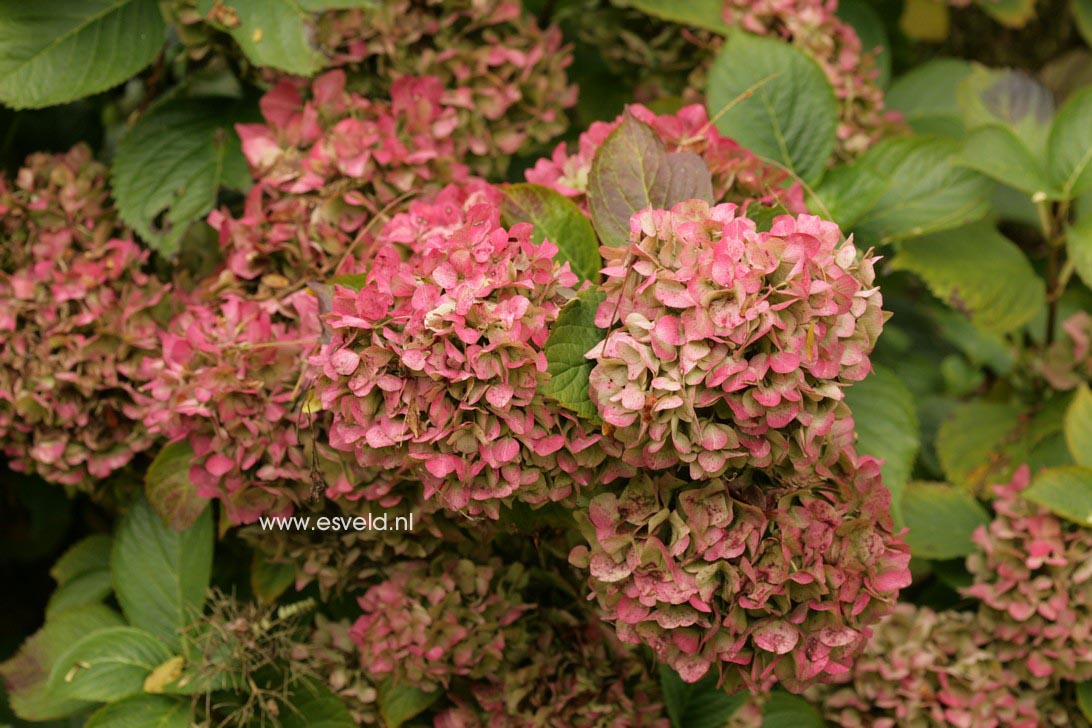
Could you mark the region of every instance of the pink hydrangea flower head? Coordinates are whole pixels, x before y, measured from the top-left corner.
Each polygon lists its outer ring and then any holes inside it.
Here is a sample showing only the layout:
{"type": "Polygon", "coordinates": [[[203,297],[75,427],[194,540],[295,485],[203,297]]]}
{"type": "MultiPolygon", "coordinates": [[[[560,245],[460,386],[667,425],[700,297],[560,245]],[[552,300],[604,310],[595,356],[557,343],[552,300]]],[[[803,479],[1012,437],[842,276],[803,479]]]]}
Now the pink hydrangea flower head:
{"type": "MultiPolygon", "coordinates": [[[[779,201],[793,212],[806,212],[800,185],[787,186],[788,176],[783,171],[768,165],[730,138],[722,136],[710,122],[705,108],[698,104],[686,106],[674,114],[658,115],[640,104],[628,106],[628,112],[651,127],[660,136],[669,152],[689,151],[700,155],[713,176],[714,199],[719,202],[733,202],[743,206],[751,202],[768,203],[779,201]]],[[[585,207],[589,173],[596,154],[609,135],[620,125],[623,117],[619,117],[611,122],[594,122],[579,138],[576,151],[570,154],[564,142],[558,145],[550,157],[540,159],[524,174],[529,182],[550,187],[585,207]]]]}
{"type": "Polygon", "coordinates": [[[334,448],[354,453],[361,466],[373,466],[377,459],[406,458],[426,485],[426,498],[440,497],[447,507],[497,515],[500,503],[516,498],[535,504],[568,498],[578,486],[590,484],[606,457],[598,434],[585,431],[572,415],[545,405],[537,390],[547,368],[543,349],[550,327],[577,281],[566,264],[558,265],[552,242],[532,243],[530,225],[500,226],[498,192],[482,186],[446,190],[433,201],[412,205],[409,212],[395,217],[380,235],[382,247],[360,291],[338,286],[327,322],[333,336],[311,363],[322,373],[316,389],[321,407],[334,412],[329,441],[334,448]]]}
{"type": "Polygon", "coordinates": [[[761,233],[729,203],[711,207],[697,199],[666,210],[645,210],[632,216],[630,245],[603,249],[606,298],[598,309],[596,324],[608,331],[603,341],[586,355],[595,362],[590,378],[591,399],[625,448],[624,459],[635,466],[662,469],[686,463],[692,478],[703,480],[746,465],[771,470],[788,483],[804,484],[827,477],[832,466],[852,444],[852,421],[842,400],[844,386],[864,378],[870,371],[869,355],[883,324],[882,299],[874,285],[873,257],[859,258],[851,240],[842,242],[836,225],[808,215],[778,217],[769,232],[761,233]]]}
{"type": "Polygon", "coordinates": [[[221,499],[233,523],[249,523],[266,514],[285,515],[309,497],[315,487],[334,498],[352,492],[358,483],[368,481],[366,475],[314,436],[317,415],[302,406],[302,380],[306,358],[319,344],[320,327],[316,298],[307,291],[299,291],[282,301],[271,299],[259,301],[230,294],[212,302],[194,296],[161,333],[162,357],[145,361],[148,394],[155,403],[148,408],[144,423],[154,432],[174,441],[187,440],[195,452],[189,475],[201,497],[221,499]]]}
{"type": "Polygon", "coordinates": [[[370,589],[358,600],[362,612],[349,633],[359,650],[362,667],[375,678],[388,678],[425,690],[448,686],[453,677],[481,678],[495,674],[502,662],[509,637],[519,632],[513,625],[532,605],[523,602],[522,593],[527,581],[526,571],[518,563],[506,566],[497,560],[482,564],[451,556],[430,562],[418,561],[401,562],[390,568],[388,578],[370,589]]]}
{"type": "Polygon", "coordinates": [[[907,725],[941,725],[962,728],[1037,728],[1048,725],[1066,725],[1047,720],[1046,708],[1051,696],[1021,683],[1019,677],[992,651],[990,635],[970,612],[937,611],[904,603],[875,627],[874,634],[850,672],[839,678],[840,685],[820,688],[812,694],[832,723],[849,728],[890,728],[907,725]]]}
{"type": "Polygon", "coordinates": [[[975,580],[963,593],[981,600],[981,620],[994,641],[992,649],[1026,681],[1040,688],[1064,679],[1078,682],[1092,678],[1092,530],[1064,520],[1021,496],[1030,479],[1029,467],[1023,465],[1008,484],[995,486],[994,519],[988,526],[980,526],[972,538],[981,549],[967,558],[967,567],[975,580]]]}
{"type": "Polygon", "coordinates": [[[502,726],[564,726],[575,728],[668,728],[658,685],[634,649],[619,642],[607,626],[600,623],[583,623],[569,611],[539,608],[520,617],[518,625],[527,632],[518,644],[508,645],[501,670],[470,685],[471,700],[452,696],[456,706],[441,713],[433,720],[435,728],[498,728],[502,726]]]}
{"type": "Polygon", "coordinates": [[[686,482],[666,474],[637,476],[619,490],[595,496],[580,518],[588,545],[575,548],[569,557],[573,564],[590,572],[590,587],[603,612],[625,643],[645,644],[686,681],[695,682],[714,669],[730,691],[744,685],[757,692],[777,683],[794,692],[846,672],[867,640],[870,626],[893,608],[898,591],[909,584],[909,551],[893,533],[888,513],[890,496],[880,481],[878,461],[865,457],[823,484],[802,488],[772,488],[757,471],[747,471],[736,478],[686,482]]]}
{"type": "Polygon", "coordinates": [[[385,94],[388,85],[406,76],[435,76],[443,83],[442,103],[458,112],[457,133],[477,172],[483,174],[503,172],[512,154],[541,146],[564,132],[567,122],[564,110],[576,104],[577,88],[569,83],[566,70],[572,61],[571,47],[564,45],[559,27],[541,28],[518,0],[394,0],[367,8],[334,11],[324,14],[318,23],[317,42],[334,64],[353,71],[354,82],[367,95],[385,94]]]}
{"type": "Polygon", "coordinates": [[[6,241],[0,254],[0,334],[5,342],[0,351],[0,435],[12,469],[37,473],[49,481],[87,488],[130,462],[135,454],[150,447],[154,439],[141,423],[145,401],[140,394],[142,361],[158,349],[156,331],[167,287],[146,272],[149,253],[126,236],[109,204],[106,167],[94,161],[88,148],[81,145],[61,155],[32,155],[11,182],[0,178],[0,229],[6,241]]]}

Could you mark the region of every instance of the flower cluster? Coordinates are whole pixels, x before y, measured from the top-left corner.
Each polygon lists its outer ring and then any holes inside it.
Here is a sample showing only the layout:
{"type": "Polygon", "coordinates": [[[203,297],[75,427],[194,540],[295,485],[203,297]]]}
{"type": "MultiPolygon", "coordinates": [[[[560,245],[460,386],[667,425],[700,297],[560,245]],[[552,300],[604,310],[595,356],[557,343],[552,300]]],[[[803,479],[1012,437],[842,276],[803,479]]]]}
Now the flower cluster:
{"type": "Polygon", "coordinates": [[[126,236],[109,204],[105,167],[93,160],[89,148],[80,145],[61,155],[34,154],[11,182],[0,178],[0,230],[5,242],[0,252],[0,379],[0,431],[4,451],[14,469],[36,472],[49,481],[87,488],[130,462],[135,454],[149,447],[154,440],[141,423],[143,411],[141,361],[157,350],[157,319],[167,288],[145,270],[149,254],[126,236]]]}
{"type": "Polygon", "coordinates": [[[988,526],[980,526],[973,538],[981,550],[968,557],[967,566],[975,580],[964,592],[981,600],[981,621],[993,640],[991,649],[1003,660],[1010,663],[1015,672],[1038,688],[1059,680],[1083,681],[1092,678],[1092,530],[1062,520],[1046,509],[1020,496],[1029,483],[1030,471],[1026,465],[1018,470],[1009,484],[996,486],[995,517],[988,526]]]}
{"type": "Polygon", "coordinates": [[[429,562],[419,561],[402,562],[392,567],[386,580],[370,588],[358,601],[362,613],[349,632],[360,652],[362,666],[375,678],[387,677],[426,690],[448,685],[453,677],[464,676],[474,679],[495,675],[509,646],[508,637],[519,636],[518,630],[508,628],[533,606],[523,602],[522,593],[528,579],[523,567],[517,564],[504,565],[497,559],[484,564],[449,556],[429,562]]]}
{"type": "Polygon", "coordinates": [[[312,433],[315,415],[302,411],[299,406],[305,359],[319,341],[318,301],[309,292],[299,291],[281,303],[273,299],[258,301],[229,295],[214,304],[193,298],[161,333],[162,356],[144,361],[148,392],[154,403],[148,407],[145,422],[149,429],[174,441],[188,440],[195,455],[188,475],[202,497],[222,499],[229,518],[236,523],[249,523],[266,513],[285,514],[307,498],[316,477],[334,497],[350,492],[361,478],[353,463],[347,462],[312,433]]]}
{"type": "Polygon", "coordinates": [[[575,728],[667,728],[663,707],[656,699],[659,688],[636,653],[620,643],[601,623],[580,623],[579,618],[566,611],[540,609],[521,617],[517,625],[531,632],[522,650],[507,650],[502,670],[488,679],[476,682],[471,687],[472,701],[457,701],[457,706],[440,714],[433,723],[437,728],[478,728],[508,726],[564,726],[575,728]]]}
{"type": "Polygon", "coordinates": [[[319,21],[315,39],[331,59],[330,63],[354,71],[353,79],[369,96],[386,93],[388,85],[406,76],[436,76],[443,82],[443,105],[458,110],[458,127],[470,153],[475,156],[474,167],[479,173],[503,172],[510,155],[548,143],[563,132],[568,124],[563,110],[576,103],[577,87],[569,84],[566,71],[573,58],[557,27],[541,28],[516,0],[388,0],[374,7],[328,12],[319,21]]]}
{"type": "MultiPolygon", "coordinates": [[[[627,112],[651,127],[664,143],[668,152],[689,151],[701,156],[713,178],[714,199],[718,202],[733,202],[743,206],[754,201],[765,203],[779,201],[792,212],[805,211],[801,188],[797,185],[786,187],[788,177],[786,173],[767,164],[733,140],[721,135],[710,121],[704,107],[697,105],[686,106],[674,114],[658,115],[641,105],[629,105],[627,112]]],[[[584,205],[592,163],[599,149],[610,135],[623,122],[621,116],[611,122],[594,122],[579,138],[576,151],[570,153],[564,143],[558,145],[550,157],[540,159],[525,174],[529,182],[550,187],[584,205]]]]}
{"type": "Polygon", "coordinates": [[[459,123],[454,109],[441,103],[443,90],[437,78],[402,77],[391,86],[389,101],[372,100],[346,90],[345,72],[335,69],[313,80],[307,101],[301,96],[299,83],[283,80],[261,98],[261,110],[266,123],[238,125],[244,152],[256,181],[239,219],[219,211],[210,216],[210,223],[219,230],[227,270],[240,280],[261,282],[270,289],[285,288],[302,273],[322,279],[334,274],[351,272],[351,249],[366,232],[366,225],[388,206],[409,195],[467,177],[466,167],[456,160],[466,156],[453,138],[459,123]]]}
{"type": "Polygon", "coordinates": [[[992,652],[990,637],[972,613],[949,611],[939,612],[909,604],[899,604],[895,612],[879,624],[860,658],[839,686],[816,691],[829,721],[846,728],[892,728],[904,725],[943,725],[964,728],[1035,728],[1052,724],[1046,696],[1021,684],[1019,678],[992,652]]]}
{"type": "Polygon", "coordinates": [[[863,379],[870,371],[869,355],[884,321],[881,295],[873,286],[873,258],[859,259],[851,241],[841,242],[837,225],[807,215],[778,217],[768,233],[757,233],[753,221],[737,216],[734,204],[710,206],[697,200],[677,204],[672,210],[646,210],[633,215],[629,247],[603,249],[606,298],[597,310],[596,325],[608,330],[605,339],[586,355],[595,361],[590,387],[591,398],[625,447],[624,460],[637,466],[661,469],[685,463],[694,479],[716,477],[728,470],[750,465],[778,473],[786,483],[805,484],[822,480],[852,442],[852,421],[842,400],[844,385],[863,379]]]}
{"type": "Polygon", "coordinates": [[[592,591],[623,642],[649,645],[660,660],[673,667],[688,682],[697,681],[713,667],[730,690],[742,684],[753,690],[766,690],[774,681],[797,693],[812,683],[846,672],[869,636],[869,626],[892,609],[897,591],[909,584],[909,551],[892,533],[889,510],[890,495],[881,484],[877,460],[866,458],[824,484],[802,489],[773,489],[751,470],[732,480],[685,482],[668,475],[639,475],[617,494],[609,492],[594,497],[581,521],[589,546],[579,546],[569,555],[573,565],[590,570],[592,591]]]}
{"type": "Polygon", "coordinates": [[[380,236],[381,248],[361,290],[338,287],[326,322],[334,334],[313,362],[323,375],[315,388],[322,408],[334,411],[329,441],[336,448],[354,453],[362,466],[389,466],[407,458],[425,485],[427,499],[438,495],[447,507],[497,517],[499,504],[514,497],[535,504],[566,499],[577,486],[589,484],[606,458],[598,434],[586,432],[571,415],[545,404],[537,390],[547,364],[542,349],[550,327],[577,280],[566,264],[555,263],[556,247],[547,241],[532,243],[530,225],[520,224],[506,230],[500,223],[497,190],[470,187],[447,190],[432,203],[423,202],[391,221],[380,236]],[[413,252],[407,262],[400,255],[406,246],[413,252]]]}
{"type": "Polygon", "coordinates": [[[355,725],[380,725],[378,692],[369,671],[361,666],[355,645],[351,636],[351,625],[348,620],[331,620],[320,614],[315,616],[315,626],[306,642],[299,642],[293,646],[291,656],[292,666],[298,673],[318,676],[341,700],[349,710],[355,725]]]}

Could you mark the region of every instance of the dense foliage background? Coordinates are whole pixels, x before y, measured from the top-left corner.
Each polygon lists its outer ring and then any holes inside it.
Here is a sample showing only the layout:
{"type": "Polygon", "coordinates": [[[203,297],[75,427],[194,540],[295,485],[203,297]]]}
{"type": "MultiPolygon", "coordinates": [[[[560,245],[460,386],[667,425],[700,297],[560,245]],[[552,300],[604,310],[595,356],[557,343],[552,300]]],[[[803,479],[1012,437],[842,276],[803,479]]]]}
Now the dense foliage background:
{"type": "Polygon", "coordinates": [[[521,726],[1089,725],[1092,713],[1092,2],[1080,0],[235,0],[0,0],[0,449],[3,723],[44,725],[521,726]],[[391,518],[414,515],[414,531],[269,529],[266,517],[391,518]]]}

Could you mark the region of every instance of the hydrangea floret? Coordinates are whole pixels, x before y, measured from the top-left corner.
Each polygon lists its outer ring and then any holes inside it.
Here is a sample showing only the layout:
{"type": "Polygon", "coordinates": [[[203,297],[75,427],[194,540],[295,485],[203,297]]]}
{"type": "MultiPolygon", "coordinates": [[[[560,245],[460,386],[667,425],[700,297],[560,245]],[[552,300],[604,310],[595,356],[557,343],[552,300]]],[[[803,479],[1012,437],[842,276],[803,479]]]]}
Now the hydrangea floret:
{"type": "Polygon", "coordinates": [[[136,453],[148,448],[155,440],[142,424],[144,410],[142,361],[158,349],[157,332],[168,287],[146,272],[150,253],[134,242],[118,222],[109,201],[105,167],[94,160],[89,149],[82,144],[61,155],[33,154],[12,180],[0,179],[0,229],[5,240],[0,253],[0,420],[0,436],[11,467],[62,484],[87,488],[130,462],[136,453]]]}
{"type": "Polygon", "coordinates": [[[852,420],[843,402],[843,388],[871,372],[869,355],[883,324],[882,299],[874,285],[873,257],[860,258],[851,240],[842,241],[837,225],[809,215],[776,217],[769,232],[758,233],[754,221],[738,216],[735,204],[713,206],[699,200],[680,203],[669,210],[646,210],[633,215],[628,247],[602,247],[605,301],[599,306],[595,325],[608,330],[604,340],[586,355],[594,361],[589,392],[600,414],[626,448],[622,457],[633,465],[661,470],[685,462],[693,479],[711,478],[744,466],[768,469],[796,485],[822,480],[852,441],[852,420]]]}
{"type": "Polygon", "coordinates": [[[775,682],[794,692],[846,672],[870,635],[869,626],[892,610],[898,591],[909,584],[909,551],[893,533],[889,512],[890,495],[880,482],[879,462],[863,458],[824,484],[805,488],[774,488],[753,470],[731,479],[688,482],[667,474],[640,474],[619,490],[596,495],[580,518],[588,545],[573,549],[570,562],[589,571],[591,592],[623,642],[649,645],[658,658],[676,670],[685,681],[695,682],[714,669],[727,689],[768,690],[775,682]]]}

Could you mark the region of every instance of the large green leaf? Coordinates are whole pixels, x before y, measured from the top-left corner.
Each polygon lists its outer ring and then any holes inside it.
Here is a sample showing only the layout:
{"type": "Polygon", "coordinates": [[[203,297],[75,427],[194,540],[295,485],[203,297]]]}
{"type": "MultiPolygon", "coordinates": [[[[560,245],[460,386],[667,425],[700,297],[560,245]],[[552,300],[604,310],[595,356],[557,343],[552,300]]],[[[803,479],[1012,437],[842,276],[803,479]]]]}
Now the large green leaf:
{"type": "Polygon", "coordinates": [[[914,68],[906,74],[895,80],[885,97],[887,107],[902,113],[904,119],[915,132],[957,138],[963,137],[964,128],[957,98],[957,87],[972,71],[973,67],[969,62],[958,59],[935,59],[914,68]]]}
{"type": "Polygon", "coordinates": [[[172,656],[171,652],[161,640],[144,630],[122,626],[96,631],[78,640],[54,663],[48,683],[49,689],[54,696],[101,702],[113,702],[142,692],[145,678],[159,665],[172,656]]]}
{"type": "MultiPolygon", "coordinates": [[[[1092,46],[1092,0],[1071,0],[1071,11],[1079,31],[1083,37],[1087,45],[1092,46]]],[[[1087,712],[1090,721],[1092,721],[1092,680],[1084,684],[1089,686],[1089,708],[1087,712]]]]}
{"type": "Polygon", "coordinates": [[[84,728],[188,728],[192,725],[190,700],[161,695],[144,695],[133,696],[121,701],[104,706],[90,716],[84,728]]]}
{"type": "Polygon", "coordinates": [[[149,64],[163,46],[166,28],[156,0],[50,0],[46,2],[8,0],[0,3],[0,102],[15,108],[35,108],[64,103],[108,89],[125,81],[149,64]]]}
{"type": "Polygon", "coordinates": [[[111,593],[112,589],[109,561],[111,538],[104,534],[94,534],[74,544],[51,568],[50,574],[57,583],[57,588],[50,596],[46,609],[47,618],[69,609],[86,604],[99,603],[111,593]]]}
{"type": "Polygon", "coordinates": [[[584,356],[603,339],[606,332],[595,325],[596,310],[605,297],[596,290],[590,288],[582,292],[562,309],[552,329],[544,347],[550,379],[540,386],[543,396],[554,401],[585,419],[593,421],[598,421],[598,411],[589,394],[589,375],[595,364],[584,356]]]}
{"type": "Polygon", "coordinates": [[[117,613],[102,605],[92,604],[74,608],[51,617],[42,628],[28,638],[13,657],[0,665],[0,674],[6,683],[10,705],[15,714],[26,720],[35,721],[53,720],[80,712],[90,707],[90,703],[80,700],[55,696],[48,690],[48,681],[55,662],[76,641],[99,630],[121,626],[124,622],[117,613]]]}
{"type": "Polygon", "coordinates": [[[211,509],[206,509],[193,526],[181,533],[171,530],[144,499],[139,499],[121,519],[115,538],[111,566],[117,599],[131,624],[154,634],[176,650],[180,647],[180,632],[198,613],[205,600],[210,578],[213,548],[213,530],[211,509]]]}
{"type": "Polygon", "coordinates": [[[1092,467],[1092,392],[1087,384],[1083,384],[1077,391],[1067,409],[1064,421],[1064,430],[1066,442],[1075,462],[1080,465],[1092,467]]]}
{"type": "Polygon", "coordinates": [[[188,440],[166,444],[156,455],[145,474],[145,493],[152,508],[176,531],[182,531],[190,527],[207,507],[209,501],[197,494],[196,487],[189,481],[189,470],[194,454],[188,440]]]}
{"type": "Polygon", "coordinates": [[[1045,507],[1060,517],[1067,519],[1086,527],[1092,527],[1092,468],[1078,465],[1071,465],[1044,469],[1035,476],[1030,486],[1023,494],[1025,498],[1045,507]]]}
{"type": "Polygon", "coordinates": [[[773,693],[765,703],[763,707],[763,715],[762,728],[822,728],[827,725],[818,709],[802,697],[778,691],[773,693]]]}
{"type": "Polygon", "coordinates": [[[847,230],[853,229],[860,219],[875,206],[884,193],[884,178],[866,166],[855,165],[840,165],[831,169],[814,189],[815,194],[808,196],[807,200],[810,208],[814,213],[837,222],[842,229],[847,230]]]}
{"type": "Polygon", "coordinates": [[[1022,28],[1036,15],[1036,5],[1035,0],[981,0],[978,4],[981,9],[1000,23],[1013,28],[1022,28]]]}
{"type": "Polygon", "coordinates": [[[441,690],[425,691],[404,682],[396,683],[389,679],[385,679],[378,687],[378,703],[380,712],[384,725],[388,728],[399,728],[407,721],[418,715],[430,707],[441,695],[441,690]]]}
{"type": "Polygon", "coordinates": [[[1092,87],[1087,87],[1073,94],[1058,112],[1051,130],[1048,143],[1048,167],[1052,181],[1064,199],[1073,199],[1092,187],[1092,91],[1092,87]]]}
{"type": "Polygon", "coordinates": [[[593,224],[603,244],[616,247],[628,244],[630,232],[630,219],[635,212],[648,208],[667,209],[679,202],[692,199],[701,199],[713,203],[711,175],[702,158],[691,152],[667,152],[662,141],[651,127],[627,112],[621,124],[606,139],[594,158],[589,174],[587,197],[593,224]]]}
{"type": "Polygon", "coordinates": [[[976,528],[989,522],[989,515],[979,502],[967,492],[943,483],[936,483],[916,481],[909,483],[902,497],[901,510],[907,529],[906,542],[914,556],[930,559],[951,559],[966,556],[975,549],[970,537],[976,528]]]}
{"type": "Polygon", "coordinates": [[[1009,69],[990,69],[975,65],[973,72],[959,84],[958,99],[965,126],[969,130],[998,125],[1012,132],[1035,160],[1045,157],[1047,141],[1055,111],[1053,96],[1046,87],[1025,72],[1009,69]]]}
{"type": "Polygon", "coordinates": [[[957,227],[982,218],[989,210],[993,182],[973,170],[955,166],[955,157],[960,146],[957,141],[936,137],[904,137],[881,142],[858,160],[857,164],[867,168],[880,180],[882,192],[873,206],[861,216],[854,227],[854,232],[867,243],[885,243],[957,227]]]}
{"type": "Polygon", "coordinates": [[[572,269],[582,280],[597,281],[601,262],[596,234],[588,218],[574,202],[552,189],[538,185],[523,183],[503,187],[504,200],[502,210],[506,225],[522,222],[532,223],[535,227],[531,238],[538,244],[545,238],[558,247],[559,260],[569,262],[572,269]]]}
{"type": "MultiPolygon", "coordinates": [[[[1076,698],[1078,706],[1084,716],[1088,721],[1092,722],[1092,680],[1086,680],[1076,684],[1076,698]]],[[[1086,34],[1086,38],[1092,44],[1092,20],[1090,20],[1089,30],[1086,34]]],[[[1088,10],[1092,15],[1092,7],[1088,10]]]]}
{"type": "Polygon", "coordinates": [[[747,699],[746,692],[730,696],[717,686],[716,674],[710,673],[696,683],[686,683],[672,668],[662,664],[659,669],[664,702],[672,728],[722,728],[747,699]]]}
{"type": "Polygon", "coordinates": [[[1048,179],[1043,165],[1010,129],[999,126],[984,126],[969,133],[958,157],[958,164],[978,171],[998,181],[1032,195],[1044,195],[1055,198],[1059,196],[1048,179]]]}
{"type": "Polygon", "coordinates": [[[919,424],[913,396],[895,372],[882,367],[876,367],[875,373],[846,390],[846,401],[852,411],[857,437],[857,449],[859,453],[883,459],[882,473],[884,484],[891,493],[892,514],[897,522],[902,523],[899,508],[903,491],[909,479],[920,444],[919,424]]]}
{"type": "Polygon", "coordinates": [[[233,124],[253,118],[252,104],[229,98],[201,98],[171,99],[154,107],[137,122],[119,142],[112,170],[114,190],[119,213],[151,246],[166,255],[174,254],[190,224],[201,219],[214,207],[221,185],[241,189],[249,187],[251,180],[233,124]]]}
{"type": "Polygon", "coordinates": [[[756,36],[737,31],[731,34],[710,70],[707,88],[707,105],[718,129],[758,155],[783,164],[809,183],[816,182],[821,176],[835,148],[838,114],[834,92],[822,69],[804,52],[780,40],[756,36]]]}
{"type": "Polygon", "coordinates": [[[968,315],[975,324],[988,331],[1006,333],[1016,330],[1036,317],[1045,305],[1045,286],[1019,247],[998,232],[992,225],[983,222],[937,233],[905,242],[891,264],[892,270],[906,270],[917,274],[937,297],[968,315]]]}
{"type": "Polygon", "coordinates": [[[674,0],[627,0],[627,4],[655,17],[675,23],[702,28],[721,34],[727,33],[731,28],[723,21],[724,0],[688,0],[681,2],[674,0]]]}
{"type": "Polygon", "coordinates": [[[1092,288],[1092,214],[1084,213],[1078,221],[1066,231],[1066,244],[1068,257],[1072,262],[1076,271],[1087,287],[1092,288]]]}
{"type": "Polygon", "coordinates": [[[990,463],[998,453],[1004,449],[1006,441],[1013,436],[1019,424],[1022,409],[1018,404],[977,400],[958,406],[938,429],[936,448],[941,465],[948,480],[960,486],[975,486],[986,485],[982,479],[988,476],[990,463]]]}

